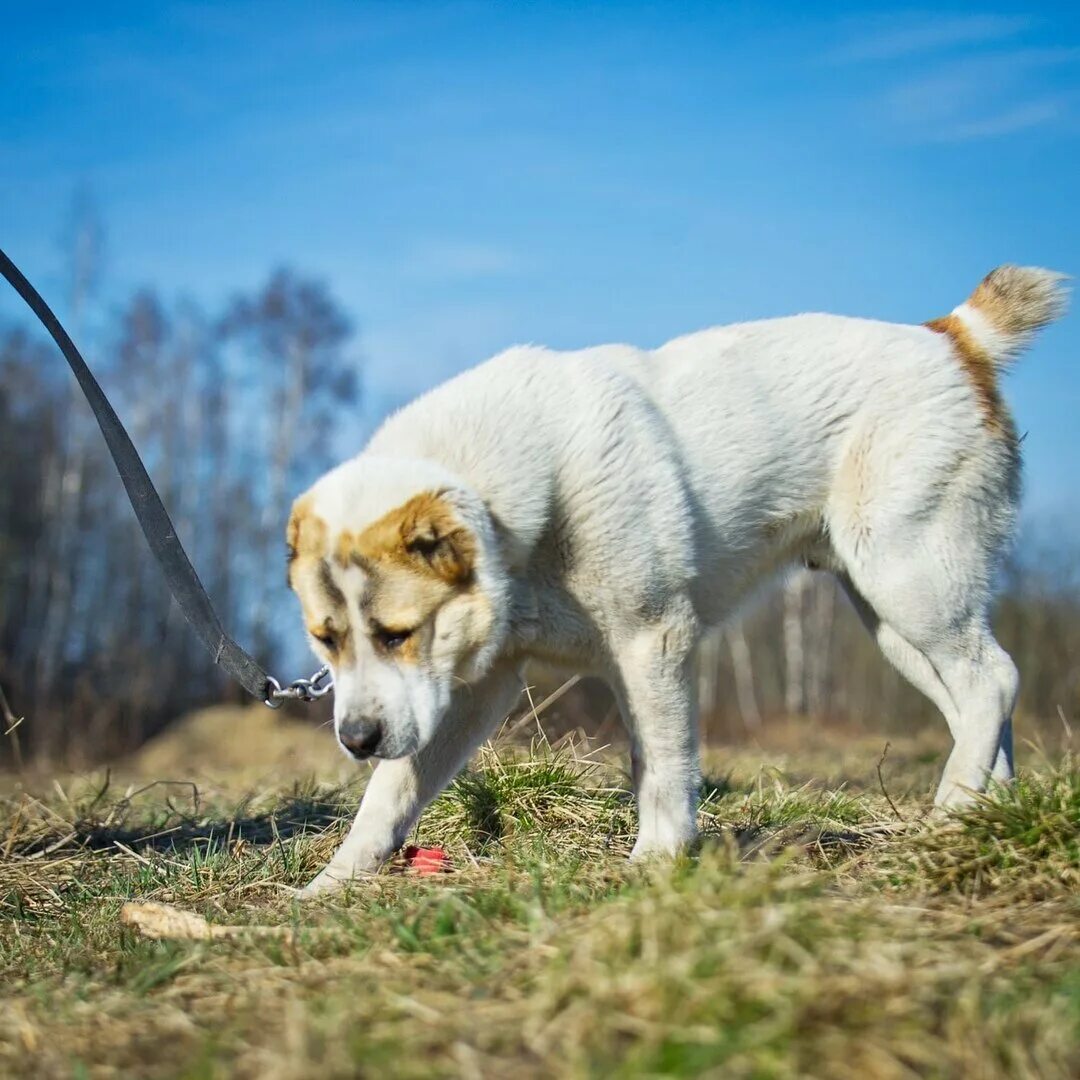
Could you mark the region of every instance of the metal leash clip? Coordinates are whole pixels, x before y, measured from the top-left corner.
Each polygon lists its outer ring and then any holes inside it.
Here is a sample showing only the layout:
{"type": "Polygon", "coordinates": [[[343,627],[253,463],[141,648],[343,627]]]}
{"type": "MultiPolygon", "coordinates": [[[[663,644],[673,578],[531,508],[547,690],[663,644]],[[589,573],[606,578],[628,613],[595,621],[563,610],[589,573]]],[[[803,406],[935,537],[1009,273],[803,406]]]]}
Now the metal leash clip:
{"type": "Polygon", "coordinates": [[[273,676],[267,675],[267,681],[270,691],[264,700],[264,704],[273,709],[280,709],[286,700],[295,700],[310,702],[320,699],[330,693],[334,689],[329,666],[324,666],[308,678],[297,679],[284,688],[273,676]]]}

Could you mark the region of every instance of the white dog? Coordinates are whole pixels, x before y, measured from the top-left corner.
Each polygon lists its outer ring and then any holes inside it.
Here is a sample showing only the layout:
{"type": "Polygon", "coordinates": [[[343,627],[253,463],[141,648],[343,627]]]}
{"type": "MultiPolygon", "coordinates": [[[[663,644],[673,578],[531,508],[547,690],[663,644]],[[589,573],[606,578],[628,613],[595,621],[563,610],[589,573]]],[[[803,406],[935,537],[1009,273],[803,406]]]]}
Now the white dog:
{"type": "Polygon", "coordinates": [[[533,657],[601,675],[611,683],[630,734],[639,826],[634,856],[674,853],[694,839],[699,755],[692,670],[701,634],[730,617],[761,584],[797,562],[830,570],[839,578],[888,659],[943,712],[955,742],[937,793],[938,804],[953,805],[1012,773],[1011,715],[1018,687],[1016,667],[990,634],[987,613],[995,567],[1013,531],[1020,485],[1020,455],[1015,429],[998,389],[998,374],[1037,330],[1064,310],[1062,274],[1006,265],[992,272],[952,314],[919,327],[813,314],[721,327],[678,338],[651,352],[617,344],[563,354],[532,346],[513,348],[427,394],[387,420],[361,455],[327,474],[296,502],[289,525],[290,583],[299,596],[315,652],[334,669],[336,737],[351,756],[381,758],[346,841],[305,893],[315,893],[376,868],[403,844],[422,811],[512,708],[522,688],[522,665],[533,657]]]}

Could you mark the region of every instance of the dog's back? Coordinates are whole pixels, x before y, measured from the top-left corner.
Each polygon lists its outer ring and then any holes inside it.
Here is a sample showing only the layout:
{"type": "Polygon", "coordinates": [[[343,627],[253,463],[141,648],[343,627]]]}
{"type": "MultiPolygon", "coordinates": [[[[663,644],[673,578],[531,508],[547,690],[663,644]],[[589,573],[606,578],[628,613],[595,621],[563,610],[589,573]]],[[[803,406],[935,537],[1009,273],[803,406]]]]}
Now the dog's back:
{"type": "Polygon", "coordinates": [[[1061,275],[1029,268],[996,269],[952,314],[920,327],[814,313],[715,328],[676,339],[652,351],[617,345],[560,353],[532,346],[514,348],[439,387],[392,418],[372,442],[371,452],[434,458],[474,484],[527,549],[541,537],[554,509],[575,520],[592,517],[593,526],[578,532],[602,546],[643,526],[666,535],[668,549],[686,542],[685,571],[710,583],[699,600],[718,617],[741,599],[717,571],[733,559],[748,586],[764,569],[821,549],[821,540],[859,538],[881,518],[925,515],[934,503],[965,486],[983,500],[985,542],[999,551],[1013,523],[1020,460],[1011,419],[997,387],[998,374],[1035,330],[1062,311],[1061,275]]]}

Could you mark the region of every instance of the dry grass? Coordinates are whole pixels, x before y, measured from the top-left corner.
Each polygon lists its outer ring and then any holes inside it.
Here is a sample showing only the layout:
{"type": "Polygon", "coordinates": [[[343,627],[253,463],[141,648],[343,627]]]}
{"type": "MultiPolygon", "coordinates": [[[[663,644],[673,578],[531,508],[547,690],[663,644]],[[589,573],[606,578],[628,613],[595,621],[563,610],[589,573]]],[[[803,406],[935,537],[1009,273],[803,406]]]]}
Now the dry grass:
{"type": "Polygon", "coordinates": [[[943,824],[922,821],[942,748],[912,739],[892,748],[877,777],[881,741],[830,736],[800,728],[717,758],[701,812],[705,838],[699,855],[668,866],[628,867],[634,815],[618,760],[573,744],[491,750],[424,816],[419,839],[449,848],[457,871],[435,879],[388,871],[331,901],[298,908],[285,888],[311,877],[339,839],[363,781],[286,785],[220,777],[190,785],[105,782],[105,775],[11,791],[0,807],[0,964],[5,986],[0,1019],[0,1074],[15,1076],[239,1077],[708,1075],[730,1077],[1071,1077],[1080,1073],[1080,773],[1069,755],[1040,759],[1016,785],[943,824]],[[248,933],[207,941],[147,941],[119,923],[120,904],[134,898],[174,904],[219,924],[277,925],[294,931],[277,937],[248,933]]]}

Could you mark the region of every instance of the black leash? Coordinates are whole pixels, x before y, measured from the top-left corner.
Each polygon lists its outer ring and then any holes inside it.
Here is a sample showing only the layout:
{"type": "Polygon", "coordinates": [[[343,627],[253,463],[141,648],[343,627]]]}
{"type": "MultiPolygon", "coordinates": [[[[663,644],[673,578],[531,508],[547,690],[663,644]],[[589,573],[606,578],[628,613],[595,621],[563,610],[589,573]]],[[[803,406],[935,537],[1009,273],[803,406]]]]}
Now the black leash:
{"type": "Polygon", "coordinates": [[[264,670],[257,661],[226,634],[208,596],[179,539],[167,511],[135,447],[89,367],[48,305],[5,253],[0,248],[0,271],[45,327],[65,357],[93,411],[148,544],[181,611],[218,664],[250,694],[276,709],[287,698],[311,701],[332,690],[328,668],[324,668],[308,679],[299,679],[285,688],[264,670]]]}

